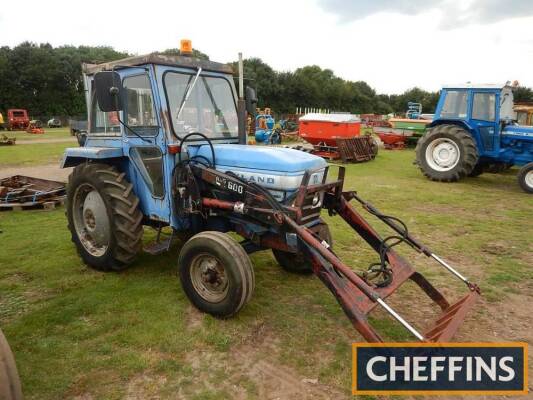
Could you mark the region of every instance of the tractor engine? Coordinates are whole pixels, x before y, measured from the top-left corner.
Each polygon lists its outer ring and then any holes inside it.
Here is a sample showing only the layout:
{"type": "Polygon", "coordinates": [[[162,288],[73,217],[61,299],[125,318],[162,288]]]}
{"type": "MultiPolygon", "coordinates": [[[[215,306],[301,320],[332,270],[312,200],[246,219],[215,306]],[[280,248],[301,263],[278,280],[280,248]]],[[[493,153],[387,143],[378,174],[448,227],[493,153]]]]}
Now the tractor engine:
{"type": "MultiPolygon", "coordinates": [[[[285,148],[274,148],[236,145],[229,144],[214,145],[217,170],[225,173],[230,172],[247,181],[255,183],[267,189],[278,202],[285,203],[297,191],[307,170],[316,170],[310,177],[310,184],[316,184],[321,183],[324,177],[324,170],[327,164],[322,158],[297,150],[285,148]]],[[[204,157],[208,159],[212,158],[209,145],[202,145],[190,150],[190,155],[204,157]]]]}

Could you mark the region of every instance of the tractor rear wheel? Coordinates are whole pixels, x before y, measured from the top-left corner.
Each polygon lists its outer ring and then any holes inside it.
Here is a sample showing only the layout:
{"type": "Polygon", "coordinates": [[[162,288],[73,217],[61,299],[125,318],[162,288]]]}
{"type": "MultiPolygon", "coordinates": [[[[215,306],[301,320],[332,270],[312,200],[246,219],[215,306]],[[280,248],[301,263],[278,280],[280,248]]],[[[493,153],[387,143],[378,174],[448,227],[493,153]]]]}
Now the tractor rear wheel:
{"type": "Polygon", "coordinates": [[[431,180],[443,182],[454,182],[467,176],[472,173],[477,163],[479,158],[475,142],[471,135],[464,129],[458,126],[443,124],[430,129],[418,142],[416,148],[416,161],[423,174],[431,180]]]}
{"type": "Polygon", "coordinates": [[[124,269],[133,262],[141,248],[143,231],[142,222],[143,215],[139,209],[139,200],[133,192],[133,186],[125,178],[125,173],[120,172],[113,166],[95,163],[89,163],[76,166],[69,177],[67,189],[67,213],[68,225],[72,238],[83,261],[88,265],[98,270],[107,271],[119,271],[124,269]]]}
{"type": "Polygon", "coordinates": [[[484,173],[486,169],[486,166],[487,165],[478,163],[468,175],[470,177],[475,177],[479,176],[484,173]]]}
{"type": "Polygon", "coordinates": [[[21,400],[23,399],[20,381],[13,355],[5,337],[0,329],[0,399],[5,400],[21,400]]]}
{"type": "MultiPolygon", "coordinates": [[[[313,270],[311,262],[302,254],[296,254],[275,249],[271,249],[276,260],[281,267],[288,272],[303,274],[310,274],[313,270]]],[[[319,238],[323,241],[326,241],[331,248],[333,244],[332,237],[328,225],[322,221],[321,223],[314,226],[311,230],[316,233],[319,238]]]]}
{"type": "Polygon", "coordinates": [[[248,255],[241,245],[224,233],[213,231],[204,231],[194,236],[184,244],[180,252],[178,262],[179,276],[184,292],[192,303],[200,310],[217,317],[226,318],[233,316],[250,300],[255,286],[255,278],[252,264],[248,255]]]}
{"type": "Polygon", "coordinates": [[[533,194],[533,162],[530,162],[521,168],[518,174],[518,181],[521,188],[527,193],[533,194]]]}

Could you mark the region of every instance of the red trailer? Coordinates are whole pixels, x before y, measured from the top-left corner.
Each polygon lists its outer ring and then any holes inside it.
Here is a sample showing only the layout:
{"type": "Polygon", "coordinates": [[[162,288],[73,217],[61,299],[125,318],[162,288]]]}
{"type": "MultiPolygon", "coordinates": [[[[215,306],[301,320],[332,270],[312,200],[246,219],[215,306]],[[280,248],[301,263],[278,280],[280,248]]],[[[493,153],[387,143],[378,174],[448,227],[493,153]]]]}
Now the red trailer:
{"type": "Polygon", "coordinates": [[[7,130],[25,130],[29,127],[30,121],[29,116],[27,110],[23,109],[8,109],[7,114],[7,130]]]}

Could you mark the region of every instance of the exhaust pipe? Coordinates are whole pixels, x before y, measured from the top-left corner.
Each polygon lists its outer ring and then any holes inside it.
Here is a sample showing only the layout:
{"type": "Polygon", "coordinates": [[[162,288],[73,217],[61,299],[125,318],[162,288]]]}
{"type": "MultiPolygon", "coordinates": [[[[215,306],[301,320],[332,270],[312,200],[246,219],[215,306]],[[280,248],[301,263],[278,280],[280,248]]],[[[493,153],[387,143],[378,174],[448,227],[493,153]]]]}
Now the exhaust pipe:
{"type": "Polygon", "coordinates": [[[238,142],[243,145],[247,144],[247,131],[246,133],[247,115],[245,102],[244,95],[244,88],[243,65],[243,61],[242,54],[240,51],[238,54],[239,86],[238,112],[238,142]]]}

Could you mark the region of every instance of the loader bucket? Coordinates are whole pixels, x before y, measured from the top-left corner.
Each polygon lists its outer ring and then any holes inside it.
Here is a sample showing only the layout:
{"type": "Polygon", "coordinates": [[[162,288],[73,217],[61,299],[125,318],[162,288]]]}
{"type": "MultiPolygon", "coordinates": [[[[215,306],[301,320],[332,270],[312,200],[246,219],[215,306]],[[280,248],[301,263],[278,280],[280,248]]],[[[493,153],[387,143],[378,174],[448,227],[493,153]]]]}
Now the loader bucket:
{"type": "MultiPolygon", "coordinates": [[[[314,272],[330,290],[337,299],[346,314],[360,334],[369,342],[383,342],[382,336],[370,325],[367,316],[376,306],[381,306],[395,319],[419,340],[429,342],[445,342],[450,340],[460,327],[468,312],[472,308],[480,294],[479,288],[420,243],[408,233],[403,223],[399,224],[398,219],[381,214],[370,204],[359,198],[355,192],[342,192],[342,187],[329,184],[324,207],[329,209],[330,214],[339,214],[383,259],[382,265],[386,264],[388,280],[384,283],[377,284],[359,274],[345,264],[307,228],[297,223],[286,216],[285,221],[297,235],[307,256],[311,259],[314,272]],[[468,293],[458,301],[452,304],[420,273],[415,270],[407,261],[390,247],[383,244],[388,240],[382,238],[350,203],[353,198],[359,201],[367,211],[376,216],[402,236],[396,236],[419,252],[438,262],[453,275],[465,283],[468,293]],[[422,333],[404,319],[384,301],[408,280],[414,282],[441,310],[441,314],[429,329],[422,333]]],[[[302,184],[302,191],[315,192],[317,188],[309,187],[304,190],[302,184]]],[[[340,170],[340,179],[344,172],[340,170]]],[[[299,198],[305,198],[304,193],[299,198]]]]}

